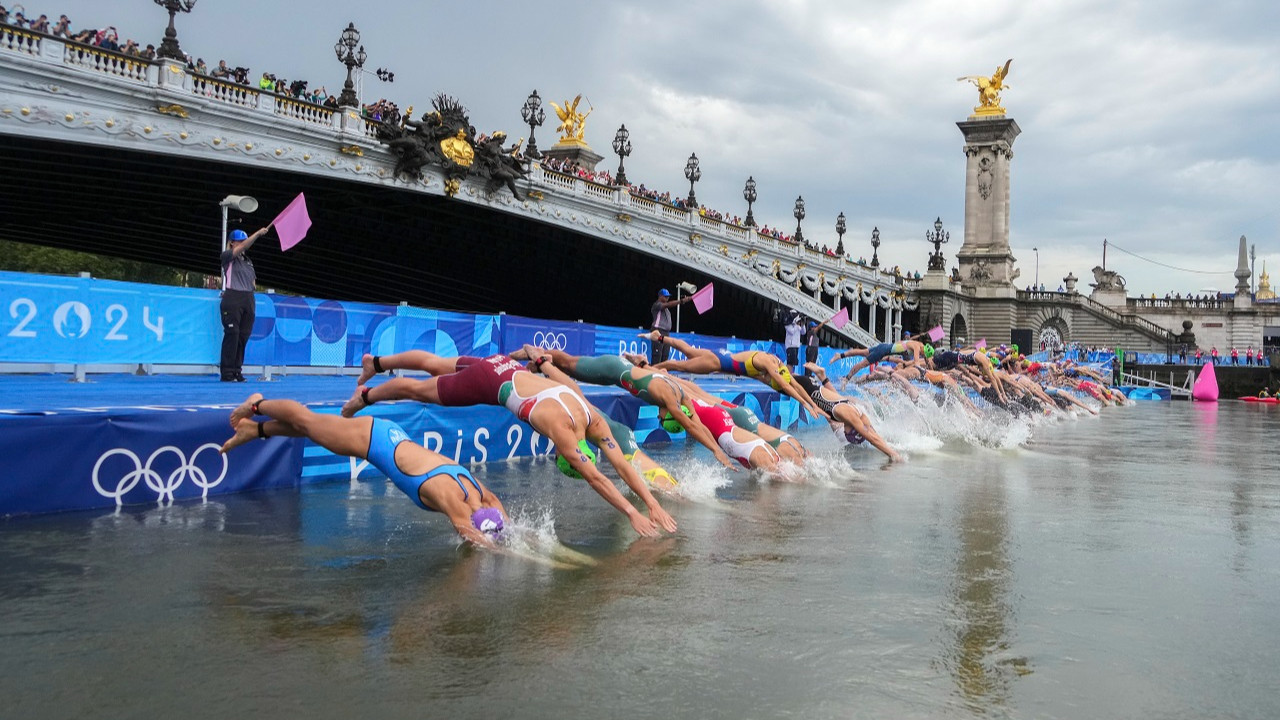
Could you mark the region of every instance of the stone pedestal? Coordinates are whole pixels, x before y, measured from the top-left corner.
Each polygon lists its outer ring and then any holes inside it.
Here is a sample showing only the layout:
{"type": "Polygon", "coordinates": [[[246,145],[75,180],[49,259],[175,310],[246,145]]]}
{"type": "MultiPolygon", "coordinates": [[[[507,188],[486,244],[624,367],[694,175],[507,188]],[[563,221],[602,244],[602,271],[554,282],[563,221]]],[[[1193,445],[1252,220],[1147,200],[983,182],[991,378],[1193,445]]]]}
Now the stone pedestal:
{"type": "Polygon", "coordinates": [[[964,240],[957,256],[963,288],[980,296],[1005,297],[1020,273],[1009,247],[1010,221],[1010,162],[1013,156],[1011,146],[1021,130],[1013,119],[1005,117],[972,117],[957,124],[965,138],[966,172],[964,240]]]}
{"type": "Polygon", "coordinates": [[[562,140],[550,148],[541,151],[544,157],[575,164],[583,169],[594,172],[598,162],[602,160],[603,156],[595,152],[585,143],[571,142],[566,142],[562,140]]]}
{"type": "Polygon", "coordinates": [[[1095,288],[1090,296],[1091,299],[1104,305],[1123,312],[1127,307],[1127,290],[1122,287],[1117,288],[1113,287],[1106,288],[1095,288]]]}

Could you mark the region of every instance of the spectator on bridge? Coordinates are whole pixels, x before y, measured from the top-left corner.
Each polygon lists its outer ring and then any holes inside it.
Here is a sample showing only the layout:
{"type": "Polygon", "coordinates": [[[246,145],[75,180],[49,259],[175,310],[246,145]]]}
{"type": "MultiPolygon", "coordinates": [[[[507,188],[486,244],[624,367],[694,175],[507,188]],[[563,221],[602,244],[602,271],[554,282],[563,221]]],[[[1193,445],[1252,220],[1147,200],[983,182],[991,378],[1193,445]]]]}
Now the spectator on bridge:
{"type": "Polygon", "coordinates": [[[229,235],[228,248],[221,253],[220,262],[223,278],[223,288],[220,311],[224,334],[220,359],[220,379],[224,382],[244,382],[242,368],[245,349],[252,332],[255,318],[255,300],[256,274],[251,259],[245,254],[256,240],[269,231],[270,226],[259,229],[249,236],[243,230],[235,229],[229,235]]]}
{"type": "Polygon", "coordinates": [[[799,350],[804,330],[801,318],[798,312],[791,310],[788,321],[784,326],[784,347],[786,358],[786,363],[790,371],[794,374],[798,373],[799,359],[799,350]]]}
{"type": "Polygon", "coordinates": [[[1261,347],[1257,350],[1256,357],[1256,364],[1259,366],[1263,366],[1264,362],[1264,357],[1263,350],[1261,347]]]}
{"type": "MultiPolygon", "coordinates": [[[[670,300],[670,292],[665,288],[660,290],[656,300],[651,306],[650,313],[650,329],[658,332],[664,337],[670,334],[672,327],[670,308],[688,301],[690,297],[685,297],[678,300],[670,300]]],[[[660,342],[651,344],[651,363],[655,365],[666,360],[669,353],[669,345],[660,342]]]]}
{"type": "Polygon", "coordinates": [[[60,16],[59,21],[48,30],[48,33],[54,37],[58,37],[69,38],[71,34],[69,20],[65,14],[60,16]]]}
{"type": "Polygon", "coordinates": [[[1219,353],[1216,346],[1211,346],[1210,355],[1210,360],[1212,364],[1216,366],[1218,363],[1219,353]]]}
{"type": "Polygon", "coordinates": [[[41,14],[37,19],[30,22],[29,29],[34,32],[44,33],[48,34],[50,27],[49,21],[46,14],[41,14]]]}
{"type": "Polygon", "coordinates": [[[195,63],[194,70],[197,74],[208,75],[209,73],[209,69],[206,63],[202,58],[198,58],[195,63]]]}
{"type": "Polygon", "coordinates": [[[2,5],[0,5],[0,24],[9,24],[10,20],[9,15],[9,11],[2,5]]]}
{"type": "Polygon", "coordinates": [[[1230,350],[1231,361],[1232,365],[1239,365],[1239,353],[1237,348],[1233,346],[1230,350]]]}
{"type": "Polygon", "coordinates": [[[232,75],[231,69],[227,65],[225,60],[220,60],[218,66],[212,71],[211,76],[215,78],[230,79],[232,75]]]}
{"type": "Polygon", "coordinates": [[[1198,347],[1197,347],[1194,354],[1195,364],[1200,366],[1202,359],[1202,350],[1198,347]]]}
{"type": "Polygon", "coordinates": [[[1251,343],[1247,348],[1245,354],[1245,363],[1250,366],[1254,364],[1253,359],[1254,354],[1253,349],[1251,343]]]}

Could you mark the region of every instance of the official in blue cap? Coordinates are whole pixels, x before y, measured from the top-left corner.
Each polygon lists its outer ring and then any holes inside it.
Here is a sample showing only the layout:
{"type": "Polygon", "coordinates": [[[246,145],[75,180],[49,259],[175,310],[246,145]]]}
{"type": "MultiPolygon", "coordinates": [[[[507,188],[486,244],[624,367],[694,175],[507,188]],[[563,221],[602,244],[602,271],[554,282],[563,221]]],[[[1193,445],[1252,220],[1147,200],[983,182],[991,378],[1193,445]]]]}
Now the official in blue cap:
{"type": "Polygon", "coordinates": [[[244,353],[254,325],[256,274],[251,260],[245,253],[254,242],[269,230],[269,226],[260,229],[250,235],[239,229],[232,230],[228,235],[227,248],[221,253],[220,262],[222,273],[222,296],[220,304],[220,313],[224,334],[220,357],[220,379],[224,382],[245,382],[242,372],[244,353]]]}
{"type": "MultiPolygon", "coordinates": [[[[671,300],[671,295],[668,289],[664,288],[659,291],[656,301],[651,305],[650,316],[650,329],[658,331],[663,338],[670,334],[672,327],[670,308],[688,301],[689,297],[684,297],[678,300],[671,300]]],[[[660,340],[651,344],[651,362],[655,364],[666,361],[670,348],[660,340]]]]}

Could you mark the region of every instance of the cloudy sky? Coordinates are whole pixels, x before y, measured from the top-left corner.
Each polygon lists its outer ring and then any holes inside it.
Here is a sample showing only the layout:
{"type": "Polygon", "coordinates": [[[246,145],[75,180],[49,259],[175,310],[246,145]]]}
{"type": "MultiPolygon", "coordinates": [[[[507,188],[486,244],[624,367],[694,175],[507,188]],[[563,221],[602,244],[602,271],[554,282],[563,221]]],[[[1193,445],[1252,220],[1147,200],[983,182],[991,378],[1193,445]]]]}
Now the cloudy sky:
{"type": "MultiPolygon", "coordinates": [[[[882,262],[923,271],[930,248],[923,236],[939,215],[953,238],[945,253],[952,261],[962,236],[964,159],[958,128],[976,102],[976,88],[956,81],[960,75],[990,74],[1009,57],[1014,60],[1002,101],[1023,132],[1014,145],[1011,244],[1027,284],[1037,275],[1052,290],[1070,270],[1087,283],[1108,238],[1107,266],[1128,278],[1131,295],[1233,288],[1238,239],[1244,235],[1280,279],[1280,130],[1280,4],[1262,0],[1127,2],[1111,0],[898,0],[760,0],[753,2],[500,2],[200,0],[192,13],[177,18],[182,48],[214,65],[218,59],[337,90],[346,74],[332,47],[347,22],[355,22],[368,53],[367,70],[385,67],[396,73],[391,85],[365,75],[363,98],[386,97],[420,113],[437,91],[452,94],[466,106],[477,129],[524,137],[518,110],[531,90],[560,103],[581,92],[593,108],[585,138],[616,169],[610,145],[615,129],[625,122],[634,145],[626,170],[630,180],[679,195],[688,192],[682,169],[691,151],[702,161],[698,200],[725,213],[745,215],[742,187],[749,174],[758,181],[757,221],[795,230],[791,210],[797,195],[806,200],[805,237],[834,246],[836,214],[847,216],[849,253],[870,256],[870,230],[880,227],[882,262]]],[[[74,28],[115,25],[123,38],[159,44],[167,17],[152,0],[30,0],[27,14],[69,14],[74,28]]],[[[543,148],[555,141],[550,119],[536,137],[543,148]]]]}

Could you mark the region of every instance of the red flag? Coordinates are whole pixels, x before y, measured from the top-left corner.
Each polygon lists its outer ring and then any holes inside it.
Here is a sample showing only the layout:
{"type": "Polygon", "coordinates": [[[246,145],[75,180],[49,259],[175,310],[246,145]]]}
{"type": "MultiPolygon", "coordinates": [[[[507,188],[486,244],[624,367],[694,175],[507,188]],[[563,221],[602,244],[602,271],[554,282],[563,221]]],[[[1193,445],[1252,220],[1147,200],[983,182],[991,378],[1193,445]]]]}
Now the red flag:
{"type": "Polygon", "coordinates": [[[696,309],[699,314],[703,314],[713,306],[714,298],[714,292],[713,283],[709,283],[694,293],[690,296],[696,309]]]}
{"type": "Polygon", "coordinates": [[[847,307],[843,307],[839,312],[835,313],[832,317],[828,319],[828,323],[834,328],[839,329],[844,327],[849,322],[850,318],[849,312],[847,307]]]}
{"type": "Polygon", "coordinates": [[[282,251],[287,251],[301,241],[305,236],[312,223],[307,210],[304,194],[300,193],[272,222],[279,237],[282,251]]]}

